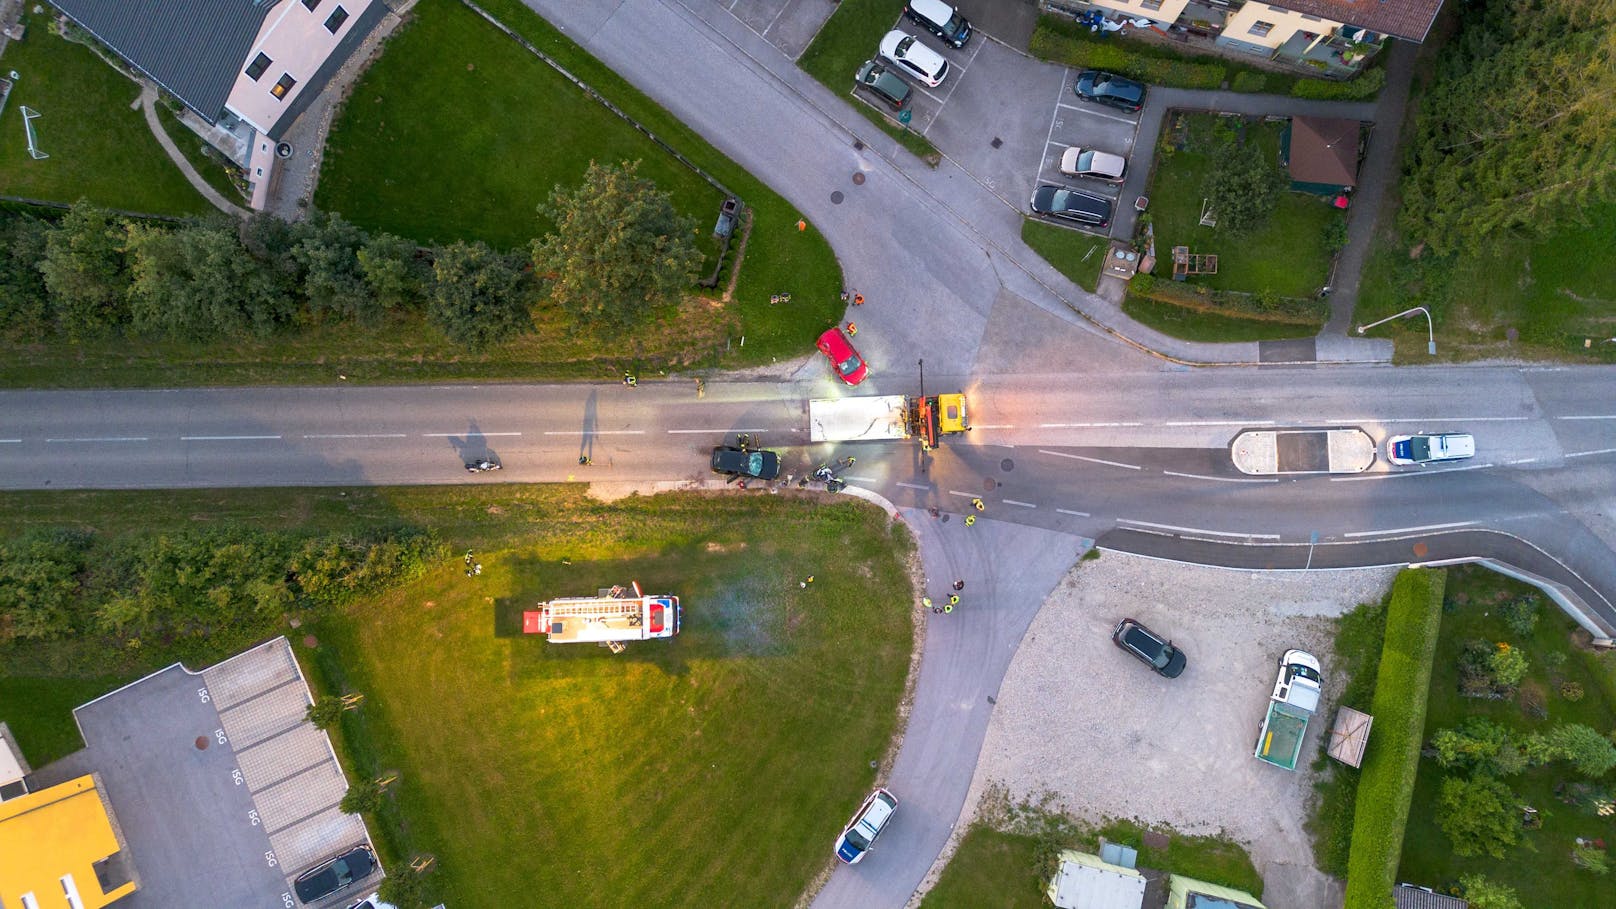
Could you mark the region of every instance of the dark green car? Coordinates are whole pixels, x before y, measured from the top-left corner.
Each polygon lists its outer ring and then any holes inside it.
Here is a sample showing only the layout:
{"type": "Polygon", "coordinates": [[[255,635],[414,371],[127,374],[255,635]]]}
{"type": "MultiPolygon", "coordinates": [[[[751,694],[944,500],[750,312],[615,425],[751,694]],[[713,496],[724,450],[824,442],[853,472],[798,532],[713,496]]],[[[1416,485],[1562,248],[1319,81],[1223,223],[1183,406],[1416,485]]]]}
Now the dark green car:
{"type": "Polygon", "coordinates": [[[871,60],[864,63],[856,74],[856,83],[879,98],[895,111],[900,111],[908,106],[912,91],[911,86],[901,78],[881,64],[871,60]]]}

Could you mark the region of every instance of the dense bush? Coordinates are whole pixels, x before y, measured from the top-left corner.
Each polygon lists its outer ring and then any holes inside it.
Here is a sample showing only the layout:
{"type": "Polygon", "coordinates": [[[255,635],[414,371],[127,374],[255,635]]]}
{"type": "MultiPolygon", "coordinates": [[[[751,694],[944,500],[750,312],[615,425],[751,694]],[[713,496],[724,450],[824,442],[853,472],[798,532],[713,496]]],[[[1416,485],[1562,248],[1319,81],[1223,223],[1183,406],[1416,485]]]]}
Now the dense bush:
{"type": "Polygon", "coordinates": [[[1538,619],[1538,598],[1534,596],[1525,596],[1508,601],[1500,607],[1499,612],[1505,623],[1514,633],[1522,637],[1530,637],[1534,630],[1538,619]]]}
{"type": "Polygon", "coordinates": [[[1519,841],[1521,825],[1514,792],[1505,784],[1483,774],[1473,778],[1447,777],[1442,780],[1436,811],[1437,823],[1452,842],[1454,854],[1463,857],[1472,857],[1484,854],[1500,859],[1507,849],[1519,841]]]}
{"type": "Polygon", "coordinates": [[[258,624],[291,610],[328,608],[418,575],[446,554],[443,546],[432,534],[407,528],[358,536],[307,536],[263,531],[244,527],[102,541],[88,534],[65,532],[34,534],[0,544],[0,642],[56,638],[100,633],[126,640],[155,636],[170,638],[202,637],[236,624],[258,624]]]}
{"type": "Polygon", "coordinates": [[[1412,568],[1398,573],[1389,599],[1384,644],[1375,685],[1372,713],[1375,717],[1375,732],[1366,751],[1358,790],[1347,877],[1346,909],[1382,909],[1389,906],[1417,773],[1433,657],[1440,623],[1445,571],[1412,568]]]}
{"type": "Polygon", "coordinates": [[[1300,79],[1291,87],[1291,93],[1294,97],[1319,100],[1365,100],[1375,97],[1384,86],[1386,77],[1384,67],[1374,67],[1347,81],[1334,81],[1318,79],[1300,79]]]}
{"type": "Polygon", "coordinates": [[[1266,90],[1268,81],[1262,73],[1244,71],[1236,74],[1231,82],[1232,91],[1246,93],[1259,93],[1266,90]]]}

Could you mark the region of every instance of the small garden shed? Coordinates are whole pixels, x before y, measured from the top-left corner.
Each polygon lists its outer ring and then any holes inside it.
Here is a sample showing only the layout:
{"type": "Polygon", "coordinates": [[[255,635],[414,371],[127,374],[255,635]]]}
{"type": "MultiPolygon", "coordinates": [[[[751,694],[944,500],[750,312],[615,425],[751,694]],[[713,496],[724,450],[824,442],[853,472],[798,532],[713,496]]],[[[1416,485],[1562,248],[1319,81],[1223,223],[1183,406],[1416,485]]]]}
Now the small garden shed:
{"type": "Polygon", "coordinates": [[[1354,120],[1299,117],[1293,117],[1281,140],[1281,155],[1288,169],[1293,190],[1324,195],[1338,195],[1356,188],[1364,123],[1354,120]]]}

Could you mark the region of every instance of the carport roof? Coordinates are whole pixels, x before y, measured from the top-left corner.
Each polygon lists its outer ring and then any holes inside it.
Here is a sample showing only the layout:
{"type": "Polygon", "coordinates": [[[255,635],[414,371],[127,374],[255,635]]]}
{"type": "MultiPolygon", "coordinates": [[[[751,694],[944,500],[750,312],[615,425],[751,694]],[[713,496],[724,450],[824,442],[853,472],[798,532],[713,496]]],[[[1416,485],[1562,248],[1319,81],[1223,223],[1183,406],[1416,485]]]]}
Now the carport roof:
{"type": "Polygon", "coordinates": [[[1441,8],[1442,0],[1269,0],[1269,5],[1342,23],[1367,28],[1372,31],[1418,42],[1423,41],[1441,8]]]}
{"type": "Polygon", "coordinates": [[[107,46],[212,123],[223,110],[232,87],[269,11],[284,0],[51,0],[56,7],[107,46]]]}
{"type": "Polygon", "coordinates": [[[1293,181],[1351,188],[1357,184],[1357,177],[1360,122],[1354,120],[1317,118],[1298,116],[1292,119],[1289,170],[1293,181]]]}

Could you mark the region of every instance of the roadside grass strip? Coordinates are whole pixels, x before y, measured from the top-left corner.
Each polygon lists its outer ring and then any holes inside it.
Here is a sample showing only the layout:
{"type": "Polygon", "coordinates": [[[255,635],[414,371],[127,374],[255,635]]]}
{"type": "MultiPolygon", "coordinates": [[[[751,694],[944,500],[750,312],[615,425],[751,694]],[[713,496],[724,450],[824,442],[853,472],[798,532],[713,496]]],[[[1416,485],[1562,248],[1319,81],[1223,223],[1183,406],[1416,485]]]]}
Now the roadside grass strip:
{"type": "Polygon", "coordinates": [[[1374,729],[1365,754],[1358,788],[1348,867],[1345,909],[1383,909],[1395,882],[1418,769],[1433,660],[1437,645],[1446,572],[1439,569],[1408,569],[1398,573],[1389,598],[1383,647],[1376,678],[1373,702],[1374,729]]]}

